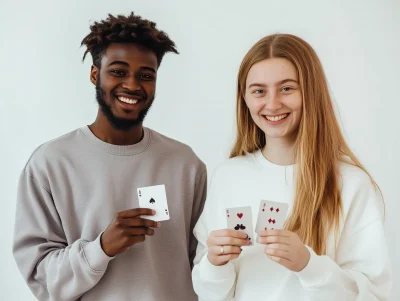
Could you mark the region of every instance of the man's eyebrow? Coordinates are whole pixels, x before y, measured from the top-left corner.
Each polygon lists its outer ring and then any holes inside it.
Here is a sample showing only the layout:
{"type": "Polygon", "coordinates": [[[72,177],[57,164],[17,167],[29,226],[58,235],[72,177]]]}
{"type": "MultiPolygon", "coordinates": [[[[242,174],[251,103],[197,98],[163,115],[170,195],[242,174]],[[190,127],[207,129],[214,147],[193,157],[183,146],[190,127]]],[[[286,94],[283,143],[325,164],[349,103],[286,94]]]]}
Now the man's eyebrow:
{"type": "Polygon", "coordinates": [[[129,64],[127,62],[121,61],[114,61],[109,64],[108,65],[108,66],[117,65],[121,65],[128,66],[129,68],[129,64]]]}
{"type": "Polygon", "coordinates": [[[139,68],[141,69],[153,72],[154,73],[156,73],[156,70],[154,68],[146,66],[141,67],[139,68]]]}

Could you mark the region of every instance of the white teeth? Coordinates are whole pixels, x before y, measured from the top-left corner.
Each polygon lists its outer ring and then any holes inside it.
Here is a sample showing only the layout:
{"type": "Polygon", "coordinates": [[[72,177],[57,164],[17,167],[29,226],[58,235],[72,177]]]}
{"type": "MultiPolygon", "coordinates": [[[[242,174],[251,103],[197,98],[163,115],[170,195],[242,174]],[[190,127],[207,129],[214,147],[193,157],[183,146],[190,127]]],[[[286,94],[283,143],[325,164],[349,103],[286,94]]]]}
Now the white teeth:
{"type": "Polygon", "coordinates": [[[138,100],[134,99],[132,99],[124,97],[118,97],[119,100],[125,103],[132,104],[136,104],[138,100]]]}
{"type": "Polygon", "coordinates": [[[272,121],[278,121],[288,116],[288,114],[282,114],[284,115],[274,116],[265,116],[267,120],[272,121]]]}

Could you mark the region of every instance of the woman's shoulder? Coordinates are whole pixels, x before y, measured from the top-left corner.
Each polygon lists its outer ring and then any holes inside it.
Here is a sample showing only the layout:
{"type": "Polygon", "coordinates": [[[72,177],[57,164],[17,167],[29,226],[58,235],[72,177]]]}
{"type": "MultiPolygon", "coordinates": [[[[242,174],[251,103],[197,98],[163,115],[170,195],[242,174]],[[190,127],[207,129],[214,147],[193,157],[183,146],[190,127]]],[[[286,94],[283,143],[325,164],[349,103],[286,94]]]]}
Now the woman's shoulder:
{"type": "Polygon", "coordinates": [[[381,193],[378,186],[366,171],[356,165],[347,158],[342,159],[339,164],[340,176],[340,182],[342,202],[345,216],[353,220],[357,220],[357,229],[361,225],[365,226],[367,224],[375,220],[381,220],[384,214],[384,204],[381,193]]]}
{"type": "Polygon", "coordinates": [[[372,179],[371,178],[366,171],[361,168],[352,162],[350,158],[343,156],[339,161],[339,173],[341,180],[342,178],[343,183],[350,182],[352,183],[353,187],[358,186],[369,186],[373,185],[372,179]]]}

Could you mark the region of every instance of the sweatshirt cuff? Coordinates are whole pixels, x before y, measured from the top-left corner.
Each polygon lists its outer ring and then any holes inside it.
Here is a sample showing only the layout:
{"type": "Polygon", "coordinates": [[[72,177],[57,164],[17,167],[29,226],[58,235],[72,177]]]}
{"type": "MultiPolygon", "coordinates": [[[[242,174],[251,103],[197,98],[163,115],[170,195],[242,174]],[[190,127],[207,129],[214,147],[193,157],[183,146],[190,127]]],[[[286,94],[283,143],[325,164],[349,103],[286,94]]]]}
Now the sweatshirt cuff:
{"type": "Polygon", "coordinates": [[[324,282],[328,278],[332,272],[332,260],[327,256],[319,256],[314,252],[312,248],[306,246],[310,253],[310,259],[307,265],[304,269],[299,272],[295,272],[303,286],[304,287],[312,287],[317,286],[324,282]]]}
{"type": "Polygon", "coordinates": [[[103,233],[103,231],[94,241],[85,243],[82,246],[83,252],[86,259],[87,263],[91,270],[95,272],[103,272],[105,271],[110,260],[111,260],[115,257],[109,257],[103,250],[101,246],[101,237],[103,233]]]}
{"type": "Polygon", "coordinates": [[[206,253],[201,260],[199,264],[199,270],[200,278],[205,280],[206,281],[221,281],[231,277],[235,272],[235,270],[234,266],[232,262],[228,262],[227,264],[220,266],[216,266],[210,263],[208,259],[208,253],[206,253]]]}

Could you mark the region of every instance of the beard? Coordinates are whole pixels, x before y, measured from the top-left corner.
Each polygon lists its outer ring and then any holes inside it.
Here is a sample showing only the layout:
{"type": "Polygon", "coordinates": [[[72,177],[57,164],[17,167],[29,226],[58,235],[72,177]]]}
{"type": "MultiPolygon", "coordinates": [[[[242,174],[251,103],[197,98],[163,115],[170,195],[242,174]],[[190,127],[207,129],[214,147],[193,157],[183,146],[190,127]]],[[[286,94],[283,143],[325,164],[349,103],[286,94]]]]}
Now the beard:
{"type": "Polygon", "coordinates": [[[100,79],[99,77],[96,86],[96,99],[98,103],[101,110],[114,129],[122,131],[128,131],[132,128],[142,123],[144,120],[154,100],[154,95],[150,100],[149,105],[139,112],[139,116],[134,119],[130,119],[118,117],[112,112],[111,106],[106,103],[105,98],[105,94],[104,90],[100,87],[100,79]]]}

